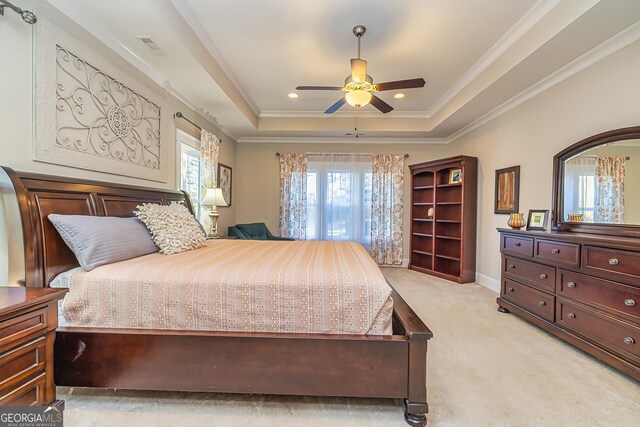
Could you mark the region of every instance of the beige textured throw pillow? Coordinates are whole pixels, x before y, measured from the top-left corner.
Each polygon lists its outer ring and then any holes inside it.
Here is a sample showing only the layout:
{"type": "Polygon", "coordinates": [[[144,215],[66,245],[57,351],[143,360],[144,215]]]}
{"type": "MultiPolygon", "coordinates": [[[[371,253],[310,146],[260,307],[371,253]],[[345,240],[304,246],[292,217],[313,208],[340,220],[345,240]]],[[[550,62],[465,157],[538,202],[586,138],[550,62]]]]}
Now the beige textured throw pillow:
{"type": "Polygon", "coordinates": [[[137,206],[138,210],[134,212],[138,218],[142,221],[149,230],[155,243],[160,249],[161,253],[169,255],[203,247],[206,241],[206,237],[194,216],[189,211],[186,207],[173,201],[170,205],[146,204],[137,206]]]}

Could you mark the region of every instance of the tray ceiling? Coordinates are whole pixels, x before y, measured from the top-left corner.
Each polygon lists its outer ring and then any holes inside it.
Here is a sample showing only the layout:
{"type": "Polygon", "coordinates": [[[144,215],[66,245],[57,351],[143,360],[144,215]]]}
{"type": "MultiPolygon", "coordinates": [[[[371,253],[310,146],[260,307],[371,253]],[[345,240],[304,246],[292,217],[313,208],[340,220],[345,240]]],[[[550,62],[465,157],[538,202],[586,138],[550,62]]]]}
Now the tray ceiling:
{"type": "Polygon", "coordinates": [[[341,96],[339,92],[301,92],[295,101],[286,96],[298,85],[340,85],[349,73],[349,59],[356,56],[356,42],[350,28],[359,23],[368,27],[362,42],[362,55],[375,82],[422,77],[428,82],[425,88],[404,90],[405,99],[393,99],[394,91],[378,94],[396,110],[384,116],[368,105],[358,112],[360,129],[369,138],[399,138],[416,142],[446,142],[485,119],[536,86],[548,82],[571,65],[579,72],[581,62],[598,48],[601,57],[640,39],[640,2],[581,0],[562,2],[558,0],[434,0],[430,1],[406,0],[343,0],[339,1],[253,0],[228,1],[218,0],[112,0],[108,2],[73,0],[48,0],[51,5],[83,27],[160,84],[168,88],[204,114],[213,116],[225,131],[241,141],[335,139],[353,130],[355,110],[348,106],[329,118],[321,113],[341,96]],[[154,51],[138,39],[142,36],[151,37],[162,51],[154,51]]]}

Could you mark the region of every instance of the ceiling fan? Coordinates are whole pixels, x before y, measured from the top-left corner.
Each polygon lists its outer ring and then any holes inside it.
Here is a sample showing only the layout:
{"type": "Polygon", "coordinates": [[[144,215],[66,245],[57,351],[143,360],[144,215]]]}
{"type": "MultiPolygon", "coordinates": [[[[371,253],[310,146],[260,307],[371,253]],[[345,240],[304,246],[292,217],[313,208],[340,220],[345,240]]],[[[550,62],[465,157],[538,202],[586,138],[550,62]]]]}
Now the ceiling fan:
{"type": "Polygon", "coordinates": [[[353,28],[353,32],[357,39],[357,44],[358,58],[351,58],[351,75],[346,78],[344,86],[340,87],[334,86],[298,86],[295,90],[318,90],[341,91],[346,92],[344,96],[324,112],[326,114],[332,114],[346,103],[357,108],[363,107],[369,103],[383,113],[387,113],[393,110],[391,106],[374,94],[374,92],[403,89],[424,87],[426,82],[423,78],[419,78],[374,84],[372,77],[367,74],[367,61],[360,58],[360,50],[361,39],[366,31],[366,27],[362,25],[358,25],[353,28]]]}

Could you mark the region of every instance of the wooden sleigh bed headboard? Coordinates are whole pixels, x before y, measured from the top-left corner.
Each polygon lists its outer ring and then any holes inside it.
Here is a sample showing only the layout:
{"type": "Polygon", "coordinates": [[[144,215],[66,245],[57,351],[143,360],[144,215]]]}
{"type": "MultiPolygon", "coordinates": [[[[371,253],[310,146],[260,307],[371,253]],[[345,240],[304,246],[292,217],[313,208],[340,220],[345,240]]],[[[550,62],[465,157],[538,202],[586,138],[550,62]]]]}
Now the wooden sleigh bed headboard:
{"type": "Polygon", "coordinates": [[[84,215],[130,217],[137,206],[143,203],[169,204],[174,201],[184,203],[192,213],[192,205],[185,192],[173,190],[149,188],[47,175],[13,171],[6,167],[0,167],[7,175],[13,186],[17,199],[21,219],[24,242],[25,272],[25,286],[30,287],[46,287],[56,275],[78,265],[76,257],[67,246],[47,218],[48,214],[84,215]]]}

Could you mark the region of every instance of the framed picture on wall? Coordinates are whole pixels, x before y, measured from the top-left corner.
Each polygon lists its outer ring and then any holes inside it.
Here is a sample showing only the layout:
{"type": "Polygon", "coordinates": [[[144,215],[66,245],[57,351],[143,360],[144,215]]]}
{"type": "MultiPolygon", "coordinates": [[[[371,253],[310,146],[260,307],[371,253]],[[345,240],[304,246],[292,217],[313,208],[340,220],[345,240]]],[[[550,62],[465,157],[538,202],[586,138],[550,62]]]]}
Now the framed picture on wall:
{"type": "Polygon", "coordinates": [[[228,166],[218,162],[217,181],[217,185],[222,191],[223,196],[229,207],[232,205],[232,168],[228,166]]]}
{"type": "Polygon", "coordinates": [[[519,191],[520,165],[496,170],[495,175],[495,197],[494,214],[506,214],[517,213],[519,208],[519,191]]]}
{"type": "Polygon", "coordinates": [[[547,210],[537,210],[529,210],[528,218],[526,228],[528,230],[537,230],[546,231],[547,227],[549,211],[547,210]]]}

